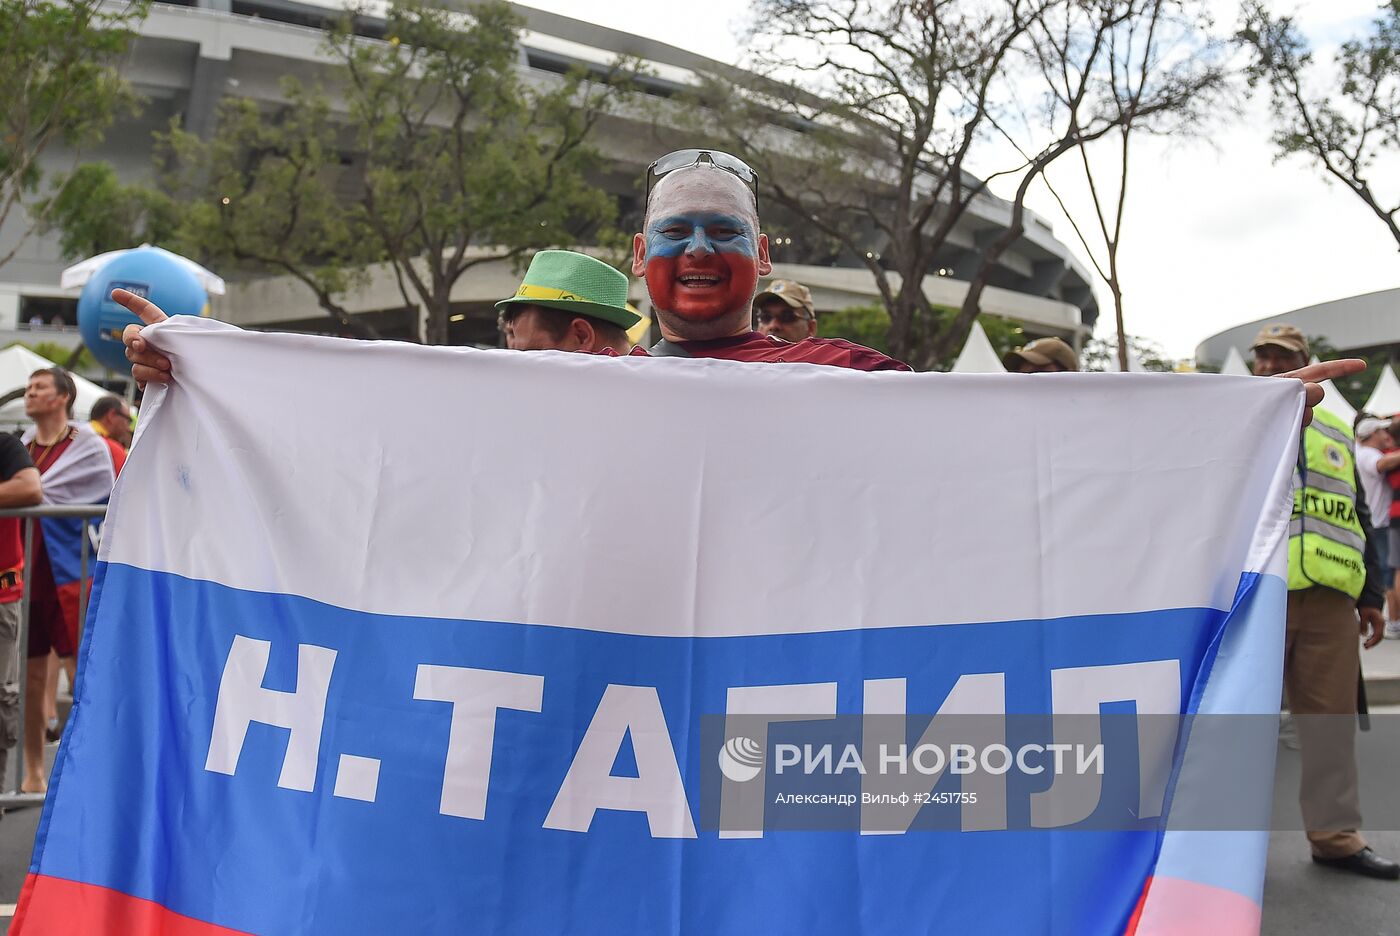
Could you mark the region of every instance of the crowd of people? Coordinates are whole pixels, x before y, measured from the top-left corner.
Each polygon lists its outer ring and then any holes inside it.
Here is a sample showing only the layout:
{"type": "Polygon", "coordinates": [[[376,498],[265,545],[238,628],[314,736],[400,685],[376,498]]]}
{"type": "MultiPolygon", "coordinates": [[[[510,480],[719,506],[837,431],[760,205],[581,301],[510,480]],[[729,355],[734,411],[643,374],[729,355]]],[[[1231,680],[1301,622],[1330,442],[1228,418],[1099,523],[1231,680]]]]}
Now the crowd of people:
{"type": "MultiPolygon", "coordinates": [[[[503,341],[510,349],[725,359],[749,362],[820,364],[869,371],[910,371],[904,362],[843,339],[820,337],[813,294],[801,283],[777,278],[760,290],[758,282],[772,272],[767,240],[759,226],[756,173],[739,158],[713,150],[683,150],[661,157],[648,168],[644,229],[634,236],[631,272],[645,281],[661,338],[649,347],[632,347],[626,333],[642,320],[627,304],[629,281],[623,273],[585,254],[552,249],[536,253],[516,293],[497,304],[503,341]]],[[[1356,715],[1359,654],[1358,624],[1368,647],[1382,639],[1384,591],[1382,565],[1400,557],[1379,531],[1380,518],[1396,518],[1400,497],[1385,502],[1375,476],[1400,484],[1389,425],[1364,421],[1354,429],[1315,407],[1324,395],[1318,382],[1360,371],[1362,361],[1339,361],[1309,366],[1306,343],[1295,329],[1281,325],[1266,328],[1254,346],[1256,374],[1294,377],[1304,381],[1307,413],[1297,469],[1290,551],[1286,685],[1294,712],[1356,715]],[[1371,510],[1357,494],[1364,484],[1371,510]]],[[[1400,866],[1373,853],[1361,836],[1354,753],[1348,740],[1342,757],[1319,755],[1337,748],[1304,736],[1303,808],[1315,861],[1341,869],[1381,878],[1400,878],[1400,866]]],[[[1040,338],[1007,354],[1003,362],[1012,373],[1078,371],[1075,350],[1058,338],[1040,338]]],[[[131,325],[123,336],[137,383],[172,380],[172,365],[131,325]]],[[[62,421],[50,418],[31,438],[30,462],[53,461],[62,421]]],[[[164,313],[146,299],[119,288],[112,297],[150,325],[165,319],[164,313]]],[[[93,436],[121,446],[127,440],[96,414],[93,436]]],[[[42,381],[35,395],[63,396],[42,381]]],[[[1399,607],[1392,589],[1391,619],[1399,607]]]]}
{"type": "MultiPolygon", "coordinates": [[[[83,565],[83,539],[91,536],[92,523],[79,517],[46,517],[32,522],[30,561],[25,563],[23,521],[16,517],[0,518],[0,776],[4,776],[11,749],[23,739],[22,792],[43,793],[47,785],[45,744],[59,739],[58,685],[61,671],[74,686],[80,633],[80,614],[89,580],[83,565]],[[19,647],[22,601],[27,590],[29,607],[26,647],[19,647]],[[20,686],[20,652],[26,656],[24,684],[20,686]],[[20,693],[24,692],[24,725],[19,725],[20,693]]],[[[89,423],[73,420],[77,389],[72,377],[60,367],[37,369],[27,381],[24,408],[33,425],[20,437],[0,432],[0,508],[106,503],[132,438],[132,417],[128,405],[115,395],[102,398],[91,407],[89,423]]]]}

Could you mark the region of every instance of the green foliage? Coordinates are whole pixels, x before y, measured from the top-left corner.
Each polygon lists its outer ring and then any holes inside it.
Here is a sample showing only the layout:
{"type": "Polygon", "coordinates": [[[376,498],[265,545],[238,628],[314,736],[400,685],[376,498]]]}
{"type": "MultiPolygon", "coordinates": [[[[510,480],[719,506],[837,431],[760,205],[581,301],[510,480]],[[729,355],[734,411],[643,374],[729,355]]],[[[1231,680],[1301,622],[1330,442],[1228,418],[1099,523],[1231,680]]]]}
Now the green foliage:
{"type": "Polygon", "coordinates": [[[0,0],[0,153],[0,225],[19,209],[28,214],[31,224],[11,250],[0,256],[0,266],[14,257],[36,223],[43,222],[44,206],[53,192],[62,193],[62,179],[47,179],[40,165],[40,157],[55,144],[77,152],[99,140],[116,116],[135,108],[136,97],[115,68],[129,45],[134,25],[147,13],[145,3],[109,6],[99,0],[0,0]]]}
{"type": "MultiPolygon", "coordinates": [[[[823,313],[819,318],[819,334],[823,337],[840,337],[888,354],[889,315],[884,305],[864,305],[823,313]]],[[[999,356],[1025,343],[1023,329],[1017,323],[989,314],[982,314],[978,320],[982,325],[993,348],[999,356]]],[[[946,328],[958,311],[950,307],[934,305],[932,309],[933,329],[946,328]]],[[[943,370],[950,368],[956,359],[956,355],[947,360],[938,362],[936,369],[943,370]]]]}
{"type": "Polygon", "coordinates": [[[160,189],[139,194],[94,178],[94,198],[59,217],[66,245],[90,244],[102,239],[137,240],[137,229],[162,234],[163,245],[214,268],[293,276],[314,291],[321,306],[347,330],[371,338],[376,333],[347,311],[340,298],[365,280],[370,265],[388,264],[406,308],[426,310],[425,342],[445,342],[453,287],[474,265],[503,258],[514,261],[539,248],[573,245],[581,238],[610,241],[615,201],[588,177],[601,160],[588,142],[606,106],[629,89],[623,64],[601,81],[578,72],[542,88],[522,82],[518,69],[518,36],[524,22],[503,1],[472,4],[470,15],[402,0],[385,13],[386,41],[366,40],[353,30],[359,10],[352,10],[329,36],[323,49],[339,71],[338,110],[322,90],[284,80],[282,106],[265,110],[249,99],[227,99],[220,104],[215,131],[205,140],[176,126],[160,136],[160,189]]]}
{"type": "Polygon", "coordinates": [[[354,321],[334,299],[357,283],[356,272],[386,256],[382,248],[368,235],[361,207],[344,190],[354,182],[343,168],[338,140],[341,131],[333,121],[329,102],[320,92],[307,90],[292,78],[281,85],[287,104],[268,115],[253,100],[233,98],[221,102],[216,130],[207,140],[174,126],[160,137],[160,155],[169,168],[164,175],[169,197],[181,205],[181,219],[170,247],[212,266],[293,275],[313,290],[322,305],[351,329],[354,321]]]}
{"type": "Polygon", "coordinates": [[[60,233],[60,249],[65,257],[78,258],[147,243],[171,246],[179,225],[181,213],[174,201],[163,193],[142,185],[125,185],[120,182],[113,167],[106,161],[82,164],[64,178],[57,192],[40,203],[43,220],[41,231],[56,230],[60,233]]]}
{"type": "MultiPolygon", "coordinates": [[[[1400,362],[1392,361],[1390,357],[1385,355],[1373,355],[1366,358],[1367,368],[1362,373],[1335,380],[1334,385],[1354,408],[1360,412],[1374,390],[1386,365],[1400,362]]],[[[1323,361],[1359,355],[1341,353],[1326,336],[1307,336],[1311,353],[1323,361]]]]}
{"type": "Polygon", "coordinates": [[[1391,164],[1400,153],[1400,0],[1383,2],[1367,33],[1340,43],[1330,75],[1323,73],[1292,17],[1274,15],[1261,0],[1249,0],[1244,7],[1244,24],[1236,37],[1253,55],[1246,72],[1251,87],[1268,86],[1275,125],[1273,139],[1281,157],[1303,155],[1362,200],[1386,226],[1400,247],[1400,191],[1395,190],[1391,164]],[[1377,182],[1390,183],[1378,189],[1377,182]]]}
{"type": "Polygon", "coordinates": [[[98,370],[98,365],[86,348],[79,344],[76,348],[70,348],[55,342],[45,341],[23,342],[15,341],[5,347],[21,346],[68,370],[80,372],[98,370]]]}
{"type": "Polygon", "coordinates": [[[518,35],[524,23],[507,3],[493,1],[472,6],[470,17],[409,0],[391,6],[386,25],[387,44],[355,38],[348,18],[329,40],[327,49],[347,68],[353,91],[346,97],[354,146],[366,163],[360,182],[364,192],[358,223],[392,263],[408,304],[422,304],[428,312],[427,342],[445,342],[452,286],[469,268],[496,257],[516,258],[543,247],[572,245],[584,233],[614,220],[615,201],[587,178],[601,160],[587,142],[608,103],[619,93],[623,83],[590,83],[580,71],[547,90],[523,85],[518,70],[518,35]],[[498,248],[488,253],[469,255],[471,248],[498,248]]]}
{"type": "MultiPolygon", "coordinates": [[[[1106,338],[1092,338],[1086,343],[1080,356],[1081,370],[1088,372],[1115,372],[1120,371],[1116,335],[1106,338]]],[[[1169,358],[1158,344],[1142,337],[1128,334],[1127,339],[1130,352],[1134,353],[1148,372],[1174,372],[1176,363],[1169,358]]]]}
{"type": "Polygon", "coordinates": [[[881,305],[855,306],[835,311],[822,313],[818,319],[818,333],[821,337],[842,338],[887,354],[889,353],[888,344],[889,316],[882,304],[881,305]]]}

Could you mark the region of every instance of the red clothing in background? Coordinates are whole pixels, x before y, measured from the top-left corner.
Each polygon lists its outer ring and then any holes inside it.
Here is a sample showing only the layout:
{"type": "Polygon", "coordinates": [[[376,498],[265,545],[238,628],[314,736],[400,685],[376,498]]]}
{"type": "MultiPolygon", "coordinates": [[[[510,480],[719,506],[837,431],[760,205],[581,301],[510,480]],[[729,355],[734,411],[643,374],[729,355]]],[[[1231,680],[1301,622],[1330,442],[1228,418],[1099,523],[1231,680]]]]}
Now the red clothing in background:
{"type": "MultiPolygon", "coordinates": [[[[78,641],[78,582],[70,583],[68,588],[56,585],[44,540],[42,522],[34,522],[33,532],[30,575],[30,623],[27,655],[31,658],[47,656],[51,648],[62,658],[76,657],[78,641]]],[[[42,476],[49,471],[77,437],[78,430],[70,426],[65,436],[51,446],[41,446],[33,439],[28,445],[28,453],[42,476]]]]}
{"type": "MultiPolygon", "coordinates": [[[[1390,486],[1393,493],[1389,514],[1389,521],[1392,527],[1400,528],[1400,467],[1387,473],[1386,479],[1390,486]]],[[[1388,455],[1392,454],[1400,449],[1387,449],[1383,454],[1388,455]]],[[[1396,565],[1397,557],[1391,556],[1392,565],[1396,565]]],[[[1378,517],[1375,522],[1380,522],[1378,517]]]]}
{"type": "MultiPolygon", "coordinates": [[[[0,581],[0,604],[20,600],[22,593],[23,547],[21,522],[17,517],[0,518],[0,573],[11,572],[15,575],[7,588],[3,582],[11,580],[7,577],[0,581]]],[[[0,435],[0,481],[10,481],[22,470],[33,467],[33,463],[23,444],[15,436],[5,433],[0,435]]]]}
{"type": "Polygon", "coordinates": [[[104,436],[103,438],[110,450],[113,461],[114,475],[119,475],[124,465],[127,455],[126,449],[119,443],[108,437],[104,436]]]}

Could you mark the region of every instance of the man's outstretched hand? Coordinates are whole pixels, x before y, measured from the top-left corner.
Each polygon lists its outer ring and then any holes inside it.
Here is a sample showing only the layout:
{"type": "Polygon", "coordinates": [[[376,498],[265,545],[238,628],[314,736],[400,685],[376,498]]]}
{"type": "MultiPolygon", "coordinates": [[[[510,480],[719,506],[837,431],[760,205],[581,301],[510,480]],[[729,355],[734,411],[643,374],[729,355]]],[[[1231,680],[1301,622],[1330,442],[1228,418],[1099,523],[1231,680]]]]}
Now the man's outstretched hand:
{"type": "Polygon", "coordinates": [[[1314,407],[1323,399],[1324,391],[1320,384],[1324,381],[1362,372],[1366,367],[1366,362],[1358,359],[1341,359],[1309,365],[1280,375],[1280,377],[1301,379],[1305,384],[1305,411],[1302,425],[1307,426],[1312,420],[1314,407]]]}
{"type": "MultiPolygon", "coordinates": [[[[132,363],[132,376],[140,387],[144,388],[147,382],[168,383],[171,378],[171,361],[152,349],[141,335],[142,326],[131,324],[124,329],[122,339],[125,346],[125,355],[132,363]]],[[[130,291],[118,288],[111,292],[111,299],[138,316],[145,325],[153,325],[166,320],[168,316],[154,303],[130,291]]]]}

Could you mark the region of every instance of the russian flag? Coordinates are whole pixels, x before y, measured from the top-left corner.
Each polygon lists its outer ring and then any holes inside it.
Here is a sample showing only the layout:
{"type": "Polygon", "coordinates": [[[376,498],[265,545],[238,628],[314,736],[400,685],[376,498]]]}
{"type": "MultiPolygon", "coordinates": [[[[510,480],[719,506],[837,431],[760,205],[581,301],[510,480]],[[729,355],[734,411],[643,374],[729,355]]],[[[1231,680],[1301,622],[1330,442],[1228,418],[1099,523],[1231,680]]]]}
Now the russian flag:
{"type": "MultiPolygon", "coordinates": [[[[1276,713],[1280,689],[1289,485],[1303,398],[1298,382],[1185,376],[867,374],[813,366],[482,351],[251,333],[182,316],[147,331],[174,362],[176,384],[150,392],[135,447],[112,500],[82,652],[82,674],[13,932],[134,934],[553,933],[1256,933],[1267,832],[1163,830],[1176,802],[1203,794],[1190,742],[1168,739],[1169,785],[1142,793],[1142,827],[1094,824],[1095,803],[1044,818],[1042,790],[1009,786],[1001,803],[964,801],[927,830],[914,809],[905,829],[728,827],[706,821],[706,791],[778,790],[773,745],[798,725],[849,715],[968,712],[995,715],[1276,713]],[[706,719],[768,714],[769,734],[717,752],[704,738],[706,719]],[[727,768],[769,757],[766,773],[727,768]]],[[[1232,781],[1268,803],[1273,754],[1232,781]]],[[[935,791],[966,794],[974,780],[942,775],[935,791]]]]}

